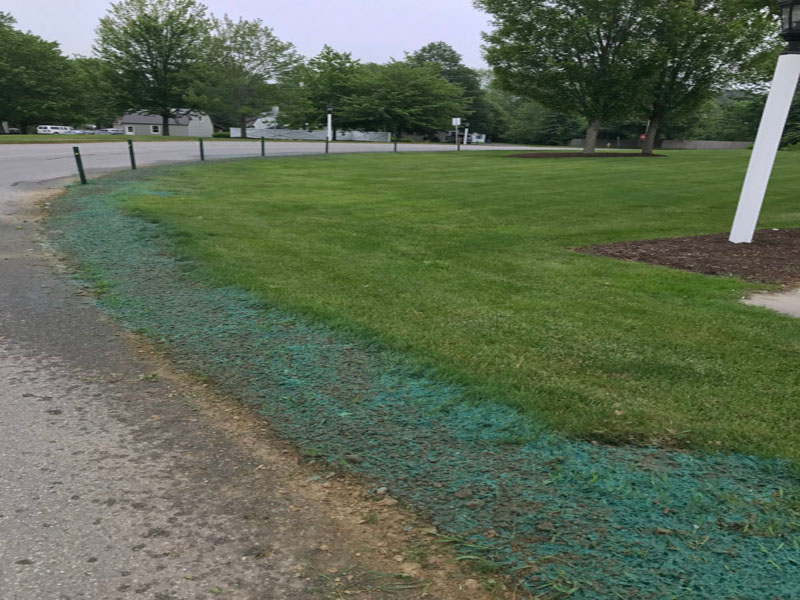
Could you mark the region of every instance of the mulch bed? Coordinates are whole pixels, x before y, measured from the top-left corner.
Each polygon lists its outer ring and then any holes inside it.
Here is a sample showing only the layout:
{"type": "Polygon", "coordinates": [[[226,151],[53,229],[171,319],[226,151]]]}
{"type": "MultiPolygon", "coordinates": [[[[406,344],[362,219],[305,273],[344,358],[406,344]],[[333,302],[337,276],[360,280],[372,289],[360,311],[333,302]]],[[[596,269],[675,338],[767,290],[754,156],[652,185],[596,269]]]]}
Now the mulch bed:
{"type": "Polygon", "coordinates": [[[720,234],[624,242],[580,248],[579,252],[666,266],[710,275],[737,276],[745,280],[763,283],[774,283],[787,285],[800,283],[800,229],[757,230],[753,244],[733,244],[728,241],[728,234],[720,234]]]}
{"type": "Polygon", "coordinates": [[[599,152],[592,154],[585,154],[582,152],[551,152],[527,153],[508,155],[509,158],[627,158],[642,157],[646,158],[661,157],[665,157],[667,155],[634,153],[634,152],[627,153],[611,152],[599,152]]]}

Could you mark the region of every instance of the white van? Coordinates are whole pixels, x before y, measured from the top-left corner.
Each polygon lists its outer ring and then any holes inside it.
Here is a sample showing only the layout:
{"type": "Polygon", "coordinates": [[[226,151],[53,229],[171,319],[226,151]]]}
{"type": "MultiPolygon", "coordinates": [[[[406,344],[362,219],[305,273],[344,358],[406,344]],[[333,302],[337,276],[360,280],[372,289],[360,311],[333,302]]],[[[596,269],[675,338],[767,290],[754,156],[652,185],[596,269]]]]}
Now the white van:
{"type": "Polygon", "coordinates": [[[73,132],[72,128],[66,126],[52,125],[39,125],[37,128],[37,134],[69,134],[73,132]]]}

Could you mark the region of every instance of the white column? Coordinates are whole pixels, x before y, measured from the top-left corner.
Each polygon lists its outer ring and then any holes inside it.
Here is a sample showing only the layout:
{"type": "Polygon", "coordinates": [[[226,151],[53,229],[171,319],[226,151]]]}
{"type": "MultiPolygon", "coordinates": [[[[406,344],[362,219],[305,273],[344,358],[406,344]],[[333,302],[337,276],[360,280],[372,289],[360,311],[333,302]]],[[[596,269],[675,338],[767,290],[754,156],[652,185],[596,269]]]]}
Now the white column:
{"type": "Polygon", "coordinates": [[[742,190],[738,207],[729,240],[734,243],[751,243],[758,221],[777,153],[800,75],[800,53],[780,55],[771,88],[759,128],[742,190]]]}
{"type": "Polygon", "coordinates": [[[469,139],[468,141],[469,133],[469,128],[465,128],[464,137],[464,141],[465,145],[469,144],[469,139]]]}
{"type": "Polygon", "coordinates": [[[332,141],[333,130],[332,129],[332,114],[328,112],[327,119],[327,140],[332,141]]]}

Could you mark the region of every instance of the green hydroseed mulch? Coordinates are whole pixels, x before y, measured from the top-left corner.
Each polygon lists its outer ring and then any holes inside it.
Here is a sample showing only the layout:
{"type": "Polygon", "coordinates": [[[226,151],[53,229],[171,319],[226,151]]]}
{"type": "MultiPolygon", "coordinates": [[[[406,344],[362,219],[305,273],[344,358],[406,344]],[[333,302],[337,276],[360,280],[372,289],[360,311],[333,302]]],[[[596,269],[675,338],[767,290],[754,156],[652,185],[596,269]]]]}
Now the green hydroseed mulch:
{"type": "Polygon", "coordinates": [[[120,207],[127,193],[160,193],[138,180],[140,174],[117,175],[72,189],[58,204],[60,215],[50,222],[55,246],[75,260],[84,279],[99,288],[99,304],[133,330],[143,332],[164,345],[184,368],[204,375],[264,413],[281,434],[299,444],[306,452],[359,474],[431,519],[443,533],[464,540],[464,553],[522,580],[529,597],[598,599],[627,598],[800,599],[800,489],[786,462],[738,455],[701,455],[638,447],[612,447],[551,435],[511,408],[484,397],[480,403],[466,401],[470,390],[442,383],[401,356],[271,307],[243,290],[210,286],[197,266],[177,258],[173,240],[163,227],[126,214],[120,207]]]}

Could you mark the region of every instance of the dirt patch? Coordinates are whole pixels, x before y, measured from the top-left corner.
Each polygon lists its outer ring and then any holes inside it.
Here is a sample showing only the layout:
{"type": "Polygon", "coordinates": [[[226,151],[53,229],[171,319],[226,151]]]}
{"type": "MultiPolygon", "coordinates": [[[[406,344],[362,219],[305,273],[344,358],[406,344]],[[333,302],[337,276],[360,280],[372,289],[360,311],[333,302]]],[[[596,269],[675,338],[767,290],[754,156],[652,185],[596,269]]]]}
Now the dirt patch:
{"type": "Polygon", "coordinates": [[[623,242],[579,248],[580,252],[671,267],[702,274],[739,277],[748,281],[789,285],[800,282],[800,229],[773,229],[756,231],[753,244],[734,244],[728,241],[728,234],[720,234],[623,242]]]}
{"type": "Polygon", "coordinates": [[[630,152],[625,153],[617,152],[599,152],[592,154],[585,154],[582,152],[551,152],[527,153],[508,155],[509,158],[630,158],[641,157],[645,158],[666,157],[666,155],[652,154],[646,154],[630,152]]]}

